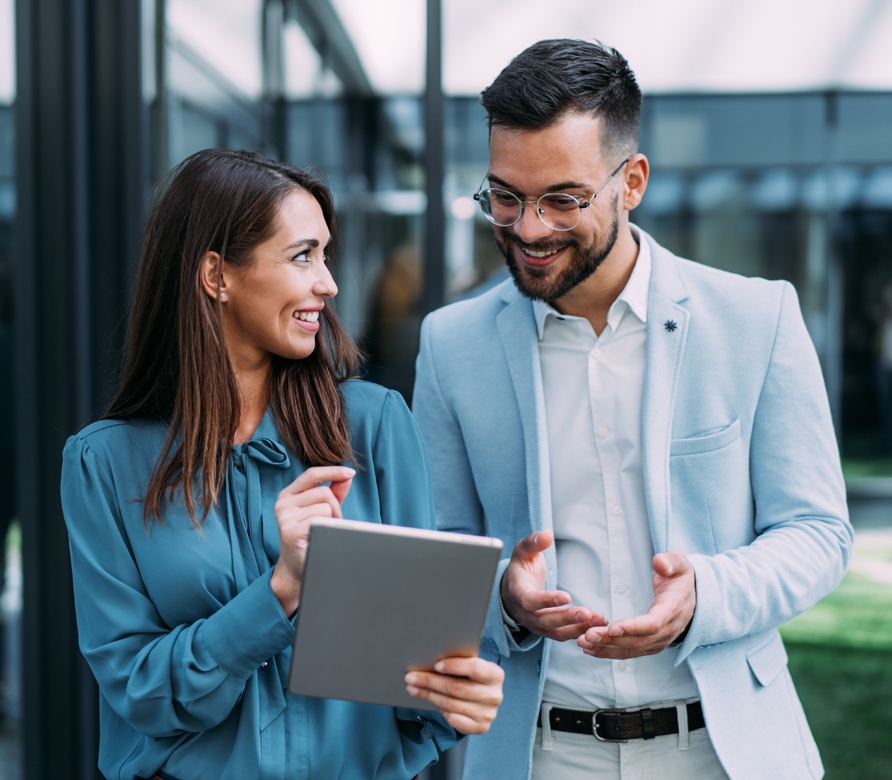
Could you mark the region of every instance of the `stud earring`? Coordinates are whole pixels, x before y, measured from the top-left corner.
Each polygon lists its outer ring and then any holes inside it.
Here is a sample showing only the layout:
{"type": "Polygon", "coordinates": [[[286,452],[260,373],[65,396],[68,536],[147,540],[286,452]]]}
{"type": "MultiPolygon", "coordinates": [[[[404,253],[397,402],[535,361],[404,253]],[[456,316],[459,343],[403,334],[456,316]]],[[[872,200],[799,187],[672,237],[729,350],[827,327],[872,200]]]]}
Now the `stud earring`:
{"type": "Polygon", "coordinates": [[[222,301],[226,301],[227,299],[227,295],[225,292],[221,292],[219,295],[219,299],[222,301]]]}

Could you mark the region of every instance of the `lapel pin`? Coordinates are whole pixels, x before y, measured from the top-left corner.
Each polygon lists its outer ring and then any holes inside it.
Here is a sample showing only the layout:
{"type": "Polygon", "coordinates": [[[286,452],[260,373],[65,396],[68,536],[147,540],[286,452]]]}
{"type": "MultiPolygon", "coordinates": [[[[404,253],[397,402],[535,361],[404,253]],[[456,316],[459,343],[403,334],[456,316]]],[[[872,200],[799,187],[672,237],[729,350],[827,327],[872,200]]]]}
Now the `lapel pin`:
{"type": "Polygon", "coordinates": [[[664,324],[665,330],[670,333],[674,332],[677,328],[677,323],[673,320],[667,320],[664,324]]]}

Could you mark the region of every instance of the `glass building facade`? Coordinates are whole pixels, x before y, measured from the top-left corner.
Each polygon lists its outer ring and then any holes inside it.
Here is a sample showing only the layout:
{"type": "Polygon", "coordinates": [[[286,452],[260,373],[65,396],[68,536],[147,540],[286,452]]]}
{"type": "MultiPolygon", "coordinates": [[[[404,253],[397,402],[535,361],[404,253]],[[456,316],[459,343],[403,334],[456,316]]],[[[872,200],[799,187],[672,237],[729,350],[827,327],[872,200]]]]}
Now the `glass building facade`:
{"type": "MultiPolygon", "coordinates": [[[[77,650],[66,539],[58,502],[59,458],[65,438],[102,411],[112,387],[145,205],[155,184],[188,153],[211,146],[249,147],[317,171],[335,191],[343,240],[336,264],[339,315],[368,354],[367,377],[410,395],[420,319],[431,307],[471,293],[504,276],[503,265],[487,224],[471,198],[487,170],[487,129],[477,96],[376,95],[334,6],[325,0],[16,0],[0,0],[0,305],[0,530],[2,640],[0,644],[0,763],[9,778],[95,778],[96,690],[77,650]],[[428,143],[433,108],[441,112],[442,146],[428,143]]],[[[892,457],[884,398],[882,341],[884,296],[892,297],[892,93],[837,91],[789,94],[646,95],[641,149],[651,160],[651,181],[633,221],[680,255],[743,274],[786,279],[794,283],[823,365],[843,454],[851,458],[892,457]]]]}

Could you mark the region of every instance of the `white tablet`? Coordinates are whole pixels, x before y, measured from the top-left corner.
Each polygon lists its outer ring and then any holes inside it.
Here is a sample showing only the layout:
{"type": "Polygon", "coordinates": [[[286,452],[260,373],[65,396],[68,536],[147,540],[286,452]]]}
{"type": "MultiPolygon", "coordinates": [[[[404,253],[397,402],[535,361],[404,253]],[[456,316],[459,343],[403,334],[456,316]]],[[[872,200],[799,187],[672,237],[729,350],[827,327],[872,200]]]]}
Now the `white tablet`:
{"type": "Polygon", "coordinates": [[[296,694],[420,709],[436,709],[433,705],[407,693],[403,676],[408,670],[429,669],[443,656],[474,656],[478,650],[502,546],[499,539],[346,520],[320,518],[312,521],[287,689],[296,694]]]}

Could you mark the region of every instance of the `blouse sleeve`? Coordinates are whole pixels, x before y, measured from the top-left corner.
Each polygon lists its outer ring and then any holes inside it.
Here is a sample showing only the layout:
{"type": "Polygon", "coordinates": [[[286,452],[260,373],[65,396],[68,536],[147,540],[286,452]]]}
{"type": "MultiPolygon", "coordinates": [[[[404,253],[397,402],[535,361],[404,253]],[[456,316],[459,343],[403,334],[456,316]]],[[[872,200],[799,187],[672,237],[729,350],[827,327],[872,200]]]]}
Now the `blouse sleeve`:
{"type": "Polygon", "coordinates": [[[374,443],[373,456],[375,475],[379,493],[380,509],[383,522],[432,529],[436,528],[431,479],[427,454],[415,421],[401,396],[396,391],[389,391],[383,405],[379,431],[374,443]]]}
{"type": "MultiPolygon", "coordinates": [[[[63,453],[61,493],[64,516],[68,528],[80,646],[110,707],[142,734],[156,738],[206,730],[222,722],[240,699],[253,672],[290,644],[294,627],[283,613],[269,586],[269,572],[263,575],[207,617],[186,625],[166,626],[146,590],[139,569],[147,564],[144,556],[138,565],[131,537],[126,533],[122,500],[119,470],[110,468],[109,458],[92,449],[84,436],[69,438],[63,453]]],[[[152,545],[149,554],[164,555],[164,545],[152,545]]],[[[152,534],[141,527],[132,534],[152,534]]]]}

